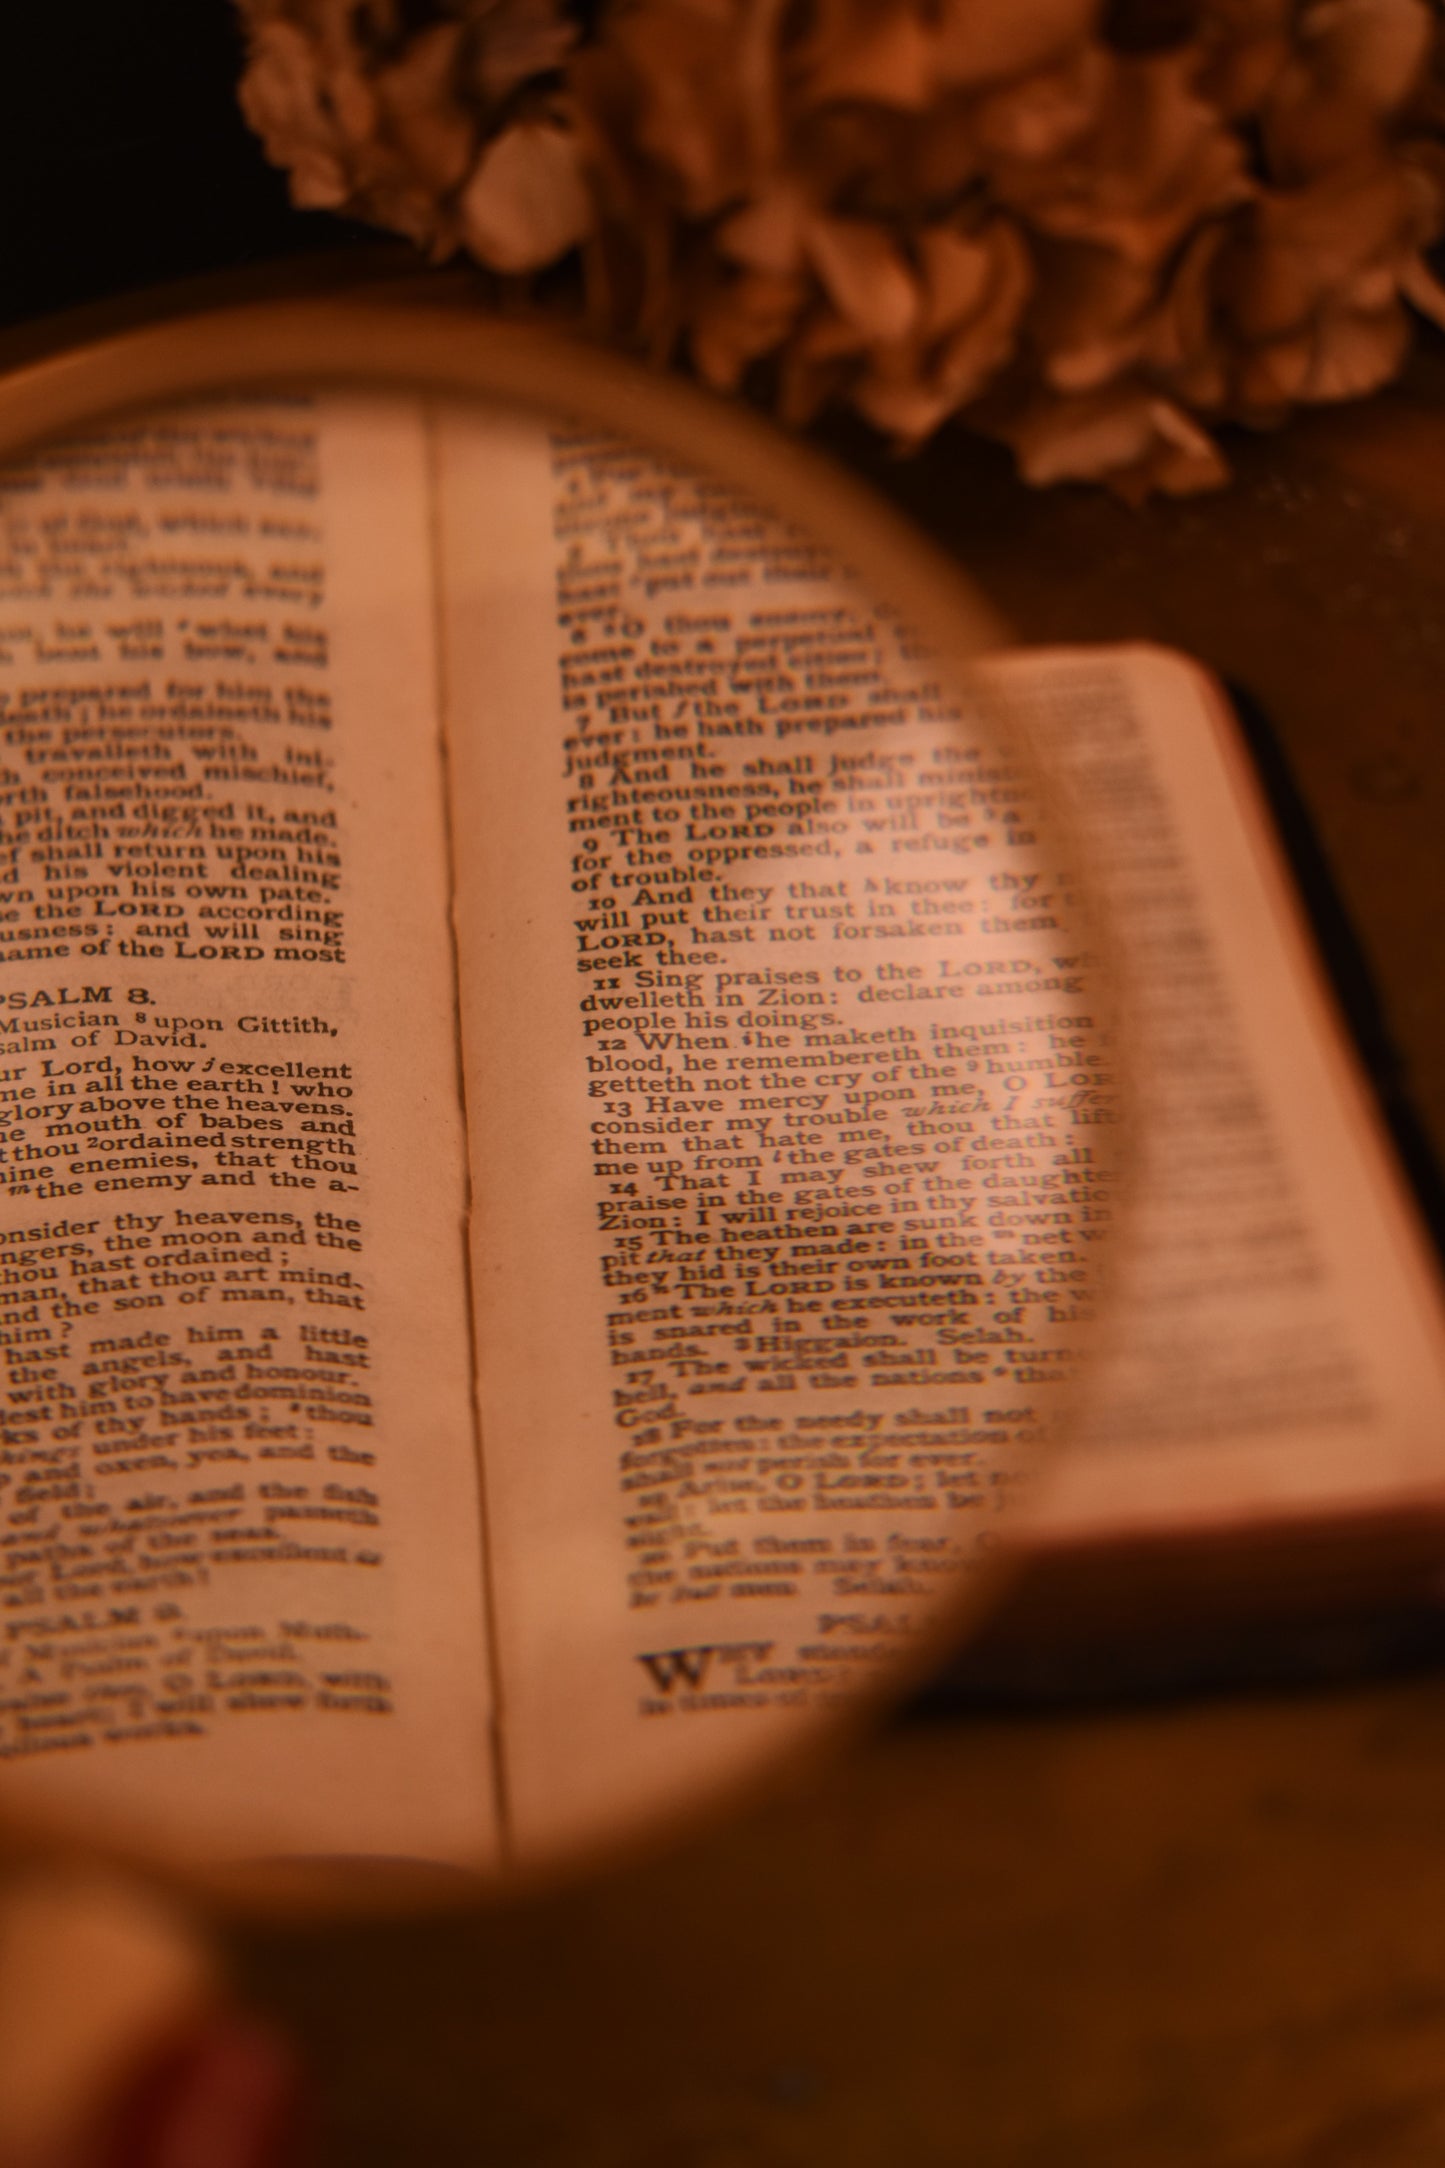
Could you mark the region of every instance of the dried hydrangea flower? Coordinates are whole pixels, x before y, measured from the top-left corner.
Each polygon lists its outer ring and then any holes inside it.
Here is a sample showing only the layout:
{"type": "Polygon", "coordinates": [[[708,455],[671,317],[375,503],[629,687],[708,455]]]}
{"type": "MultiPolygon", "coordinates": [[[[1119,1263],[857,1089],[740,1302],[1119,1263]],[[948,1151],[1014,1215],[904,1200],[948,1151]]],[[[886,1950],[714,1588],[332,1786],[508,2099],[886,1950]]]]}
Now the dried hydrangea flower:
{"type": "Polygon", "coordinates": [[[241,107],[274,161],[292,166],[294,198],[301,204],[352,209],[426,244],[436,239],[436,201],[465,174],[475,141],[475,123],[453,94],[452,85],[462,34],[458,23],[434,23],[384,55],[371,56],[355,41],[352,13],[334,0],[308,0],[304,10],[255,9],[250,26],[250,64],[240,86],[241,107]]]}
{"type": "MultiPolygon", "coordinates": [[[[388,0],[240,0],[249,61],[238,92],[242,109],[273,163],[289,168],[293,200],[303,207],[337,208],[402,232],[438,256],[492,237],[513,261],[496,268],[536,268],[578,240],[576,158],[536,135],[540,115],[526,103],[534,87],[541,106],[578,33],[561,0],[483,0],[471,6],[437,0],[405,10],[388,0]],[[498,167],[498,137],[529,130],[498,167]],[[530,247],[522,240],[519,221],[533,228],[530,247]],[[554,189],[562,202],[541,202],[554,189]]],[[[550,115],[553,135],[567,134],[566,120],[550,115]]]]}
{"type": "Polygon", "coordinates": [[[458,245],[499,272],[531,273],[580,245],[587,305],[599,322],[655,360],[684,359],[711,385],[770,398],[787,421],[806,422],[828,404],[850,405],[901,446],[915,446],[955,414],[1010,443],[1029,481],[1102,478],[1127,495],[1214,486],[1225,469],[1208,429],[1225,420],[1275,421],[1297,404],[1361,395],[1399,369],[1417,316],[1445,325],[1445,297],[1426,256],[1445,231],[1445,4],[1440,0],[587,0],[530,0],[239,0],[251,41],[242,105],[302,203],[342,208],[407,231],[439,255],[458,245]]]}

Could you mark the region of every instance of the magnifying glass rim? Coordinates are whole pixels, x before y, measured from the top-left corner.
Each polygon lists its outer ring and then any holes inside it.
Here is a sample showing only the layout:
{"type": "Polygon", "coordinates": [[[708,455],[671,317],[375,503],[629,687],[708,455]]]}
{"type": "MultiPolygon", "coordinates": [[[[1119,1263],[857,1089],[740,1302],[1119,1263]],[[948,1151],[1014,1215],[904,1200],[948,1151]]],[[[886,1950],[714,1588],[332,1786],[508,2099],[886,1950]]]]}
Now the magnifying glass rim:
{"type": "MultiPolygon", "coordinates": [[[[607,431],[718,480],[818,543],[835,563],[925,639],[932,662],[984,709],[1003,743],[1019,746],[1051,840],[1082,873],[1079,917],[1087,930],[1107,995],[1122,1118],[1108,1137],[1117,1159],[1108,1254],[1117,1258],[1131,1194],[1129,1021],[1120,1012],[1114,941],[1089,873],[1089,854],[1026,720],[973,674],[979,657],[1009,645],[1004,625],[960,568],[860,482],[741,407],[544,322],[502,319],[408,295],[362,294],[226,303],[178,315],[161,301],[155,319],[58,347],[0,376],[0,462],[7,463],[55,441],[184,402],[275,392],[368,391],[486,403],[607,431]]],[[[0,1837],[9,1851],[94,1853],[201,1891],[213,1902],[279,1911],[381,1909],[513,1891],[625,1857],[672,1828],[706,1820],[846,1739],[932,1673],[986,1605],[1006,1567],[1001,1553],[910,1643],[905,1657],[836,1710],[817,1714],[730,1785],[587,1849],[496,1873],[401,1863],[159,1858],[140,1834],[112,1828],[98,1810],[20,1811],[0,1800],[0,1837]]],[[[1103,1258],[1088,1333],[1095,1366],[1115,1330],[1103,1258]]],[[[1081,1374],[1070,1404],[1083,1407],[1088,1386],[1081,1374]]]]}

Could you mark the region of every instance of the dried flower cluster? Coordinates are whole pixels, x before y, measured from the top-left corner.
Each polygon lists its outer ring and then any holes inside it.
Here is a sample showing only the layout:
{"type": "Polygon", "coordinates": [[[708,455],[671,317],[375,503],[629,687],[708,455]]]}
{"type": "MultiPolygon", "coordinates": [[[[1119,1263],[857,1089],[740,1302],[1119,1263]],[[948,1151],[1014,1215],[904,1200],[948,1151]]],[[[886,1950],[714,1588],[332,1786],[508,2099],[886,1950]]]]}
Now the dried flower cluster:
{"type": "Polygon", "coordinates": [[[1297,404],[1355,397],[1384,384],[1402,364],[1414,310],[1445,326],[1445,296],[1424,254],[1445,232],[1445,0],[592,0],[457,0],[241,0],[251,52],[240,102],[300,204],[339,208],[404,232],[441,257],[461,249],[501,274],[531,274],[580,248],[592,312],[654,358],[684,357],[713,386],[764,391],[794,423],[842,401],[902,445],[916,445],[954,413],[1009,443],[1030,482],[1101,476],[1128,494],[1208,488],[1225,473],[1210,423],[1276,420],[1297,404]]]}

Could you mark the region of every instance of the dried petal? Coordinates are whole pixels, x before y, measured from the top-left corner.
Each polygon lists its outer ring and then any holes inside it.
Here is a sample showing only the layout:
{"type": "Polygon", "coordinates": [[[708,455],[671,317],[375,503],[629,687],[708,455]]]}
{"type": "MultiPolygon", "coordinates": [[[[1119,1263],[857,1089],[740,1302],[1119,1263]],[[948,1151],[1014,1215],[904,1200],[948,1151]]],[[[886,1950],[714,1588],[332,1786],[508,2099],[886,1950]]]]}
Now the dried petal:
{"type": "Polygon", "coordinates": [[[775,350],[787,336],[805,300],[807,287],[803,279],[746,271],[718,285],[697,312],[688,331],[692,360],[705,381],[718,390],[735,391],[750,364],[775,350]]]}
{"type": "Polygon", "coordinates": [[[463,243],[479,260],[501,273],[517,273],[540,269],[579,243],[592,224],[592,205],[582,172],[577,140],[570,130],[548,121],[521,120],[496,138],[488,147],[459,199],[457,211],[463,243]]]}
{"type": "Polygon", "coordinates": [[[888,232],[867,221],[813,216],[806,228],[806,247],[811,262],[838,311],[870,339],[889,340],[906,336],[919,314],[920,292],[888,232]]]}
{"type": "Polygon", "coordinates": [[[413,38],[400,61],[378,74],[374,89],[383,125],[417,177],[437,194],[448,192],[460,182],[470,166],[475,146],[475,123],[455,97],[456,67],[463,32],[459,24],[439,24],[413,38]]]}
{"type": "Polygon", "coordinates": [[[926,215],[936,215],[938,208],[952,205],[981,172],[981,156],[972,118],[975,101],[963,93],[940,97],[928,111],[911,119],[897,144],[894,162],[903,194],[926,215]]]}
{"type": "Polygon", "coordinates": [[[996,272],[996,250],[992,234],[982,238],[960,233],[946,226],[929,226],[916,236],[914,245],[922,291],[917,328],[921,338],[932,339],[969,318],[986,296],[996,272]]]}
{"type": "Polygon", "coordinates": [[[1296,50],[1262,107],[1261,122],[1266,159],[1272,176],[1291,183],[1308,180],[1335,167],[1371,156],[1383,143],[1381,124],[1409,96],[1428,58],[1432,25],[1423,0],[1317,0],[1301,17],[1296,50]]]}
{"type": "Polygon", "coordinates": [[[738,76],[738,9],[728,0],[639,0],[608,17],[604,36],[632,77],[634,144],[654,168],[656,185],[690,217],[709,217],[743,192],[750,174],[751,131],[738,76]]]}
{"type": "Polygon", "coordinates": [[[237,92],[243,116],[261,140],[269,162],[289,170],[291,199],[300,208],[337,208],[345,203],[351,191],[343,155],[344,146],[334,119],[324,101],[320,60],[312,41],[288,21],[272,18],[256,26],[251,37],[250,60],[237,92]]]}
{"type": "Polygon", "coordinates": [[[1017,230],[1005,220],[996,220],[987,232],[992,264],[990,283],[979,308],[945,342],[938,360],[938,381],[956,405],[976,397],[1015,352],[1024,311],[1032,289],[1035,270],[1027,247],[1017,230]]]}
{"type": "Polygon", "coordinates": [[[1191,87],[1189,55],[1172,54],[1142,59],[1112,60],[1096,123],[1066,158],[1039,171],[1015,164],[995,171],[993,178],[999,198],[1016,206],[1034,227],[1057,236],[1091,240],[1142,263],[1157,264],[1199,220],[1235,206],[1250,194],[1240,143],[1191,87]]]}
{"type": "Polygon", "coordinates": [[[1155,493],[1177,497],[1208,493],[1225,485],[1229,478],[1229,469],[1215,442],[1199,431],[1191,444],[1175,442],[1163,431],[1145,458],[1133,471],[1110,477],[1110,485],[1115,493],[1136,506],[1155,493]]]}
{"type": "Polygon", "coordinates": [[[797,352],[796,343],[786,350],[781,361],[776,407],[779,418],[787,427],[807,427],[843,392],[849,365],[841,362],[818,361],[797,352]]]}
{"type": "Polygon", "coordinates": [[[1372,262],[1397,258],[1413,231],[1417,202],[1399,170],[1382,158],[1366,167],[1327,176],[1306,188],[1263,195],[1245,220],[1237,224],[1220,256],[1218,289],[1228,323],[1237,335],[1249,342],[1279,338],[1306,324],[1331,297],[1361,275],[1372,262]]]}
{"type": "Polygon", "coordinates": [[[1061,158],[1097,123],[1113,78],[1111,57],[1099,46],[1083,46],[1062,61],[981,97],[974,106],[972,121],[982,160],[990,166],[1028,165],[1061,158]]]}
{"type": "Polygon", "coordinates": [[[1197,48],[1199,62],[1194,85],[1207,102],[1231,119],[1244,118],[1255,112],[1292,53],[1294,0],[1211,0],[1201,19],[1197,48]]]}
{"type": "Polygon", "coordinates": [[[1365,396],[1393,378],[1401,365],[1411,334],[1404,310],[1392,302],[1389,307],[1373,312],[1342,310],[1324,316],[1318,329],[1312,366],[1298,396],[1306,402],[1325,403],[1365,396]]]}
{"type": "Polygon", "coordinates": [[[1148,335],[1149,313],[1157,291],[1154,271],[1108,248],[1077,242],[1039,244],[1039,278],[1028,326],[1031,348],[1040,355],[1044,376],[1056,389],[1079,391],[1096,387],[1132,364],[1148,335]]]}
{"type": "Polygon", "coordinates": [[[1181,255],[1164,294],[1152,314],[1140,351],[1140,361],[1178,398],[1195,410],[1213,411],[1225,402],[1228,386],[1227,352],[1217,324],[1214,289],[1215,264],[1225,240],[1226,227],[1216,222],[1195,236],[1181,255]]]}
{"type": "MultiPolygon", "coordinates": [[[[985,272],[968,307],[954,306],[949,328],[938,338],[925,315],[907,339],[873,346],[867,366],[849,392],[851,403],[870,421],[903,445],[914,445],[981,392],[1013,355],[1033,273],[1026,245],[1013,228],[997,220],[975,247],[985,272]]],[[[935,235],[934,250],[955,236],[935,235]]],[[[961,285],[952,296],[956,305],[963,301],[961,285]]]]}
{"type": "Polygon", "coordinates": [[[1300,18],[1299,31],[1303,59],[1322,89],[1346,90],[1376,114],[1393,113],[1410,94],[1426,62],[1432,41],[1432,19],[1424,0],[1314,0],[1300,18]]]}
{"type": "Polygon", "coordinates": [[[841,315],[825,300],[814,305],[790,342],[790,353],[809,363],[833,363],[843,360],[855,360],[868,351],[869,341],[867,333],[852,320],[841,315]]]}
{"type": "Polygon", "coordinates": [[[502,105],[522,84],[560,69],[578,41],[579,26],[567,11],[565,0],[494,0],[494,4],[470,15],[463,71],[487,109],[502,105]]]}
{"type": "Polygon", "coordinates": [[[918,446],[957,410],[957,401],[947,389],[910,374],[894,379],[876,370],[861,378],[850,392],[850,403],[866,420],[901,447],[918,446]]]}
{"type": "Polygon", "coordinates": [[[1383,139],[1377,114],[1349,90],[1322,91],[1309,72],[1293,63],[1281,76],[1260,114],[1261,138],[1269,177],[1286,186],[1297,186],[1344,166],[1368,162],[1382,147],[1383,139]]]}
{"type": "Polygon", "coordinates": [[[355,152],[375,150],[379,119],[379,108],[375,90],[348,59],[332,69],[326,84],[326,94],[342,134],[355,152]]]}
{"type": "Polygon", "coordinates": [[[1233,399],[1238,411],[1253,417],[1281,416],[1303,395],[1315,358],[1315,334],[1312,326],[1253,349],[1246,349],[1239,358],[1233,388],[1233,399]]]}
{"type": "Polygon", "coordinates": [[[1144,494],[1152,483],[1178,495],[1217,486],[1227,477],[1225,466],[1211,440],[1178,409],[1138,387],[1125,385],[1083,397],[1039,397],[999,432],[1012,444],[1024,479],[1039,487],[1074,480],[1107,480],[1122,486],[1132,495],[1144,494]]]}
{"type": "Polygon", "coordinates": [[[786,274],[798,270],[803,263],[805,230],[812,211],[801,189],[784,181],[772,187],[721,222],[715,232],[719,252],[732,261],[760,270],[786,274]]]}
{"type": "Polygon", "coordinates": [[[916,112],[929,104],[935,87],[937,35],[913,5],[905,4],[854,12],[846,36],[830,35],[822,28],[801,64],[800,102],[806,105],[859,100],[916,112]]]}
{"type": "Polygon", "coordinates": [[[979,0],[942,0],[938,21],[936,65],[940,85],[973,88],[1022,76],[1043,68],[1096,31],[1102,11],[1100,0],[998,0],[998,4],[982,5],[979,0]]]}
{"type": "Polygon", "coordinates": [[[1196,85],[1208,103],[1232,122],[1247,120],[1261,108],[1290,63],[1293,47],[1284,30],[1214,47],[1206,29],[1204,49],[1207,55],[1196,78],[1196,85]]]}

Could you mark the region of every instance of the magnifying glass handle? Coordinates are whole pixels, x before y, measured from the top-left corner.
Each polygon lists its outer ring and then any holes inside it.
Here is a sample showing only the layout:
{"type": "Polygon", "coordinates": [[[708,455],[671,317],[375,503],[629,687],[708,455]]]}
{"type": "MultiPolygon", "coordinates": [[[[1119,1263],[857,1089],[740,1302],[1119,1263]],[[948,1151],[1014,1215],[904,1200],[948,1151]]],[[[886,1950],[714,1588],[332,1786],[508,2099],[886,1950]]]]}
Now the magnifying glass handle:
{"type": "Polygon", "coordinates": [[[0,2168],[300,2168],[297,2063],[290,2050],[269,2028],[234,2011],[226,2002],[215,1952],[197,1918],[135,1882],[104,1873],[43,1870],[23,1874],[0,1893],[0,2168]]]}

